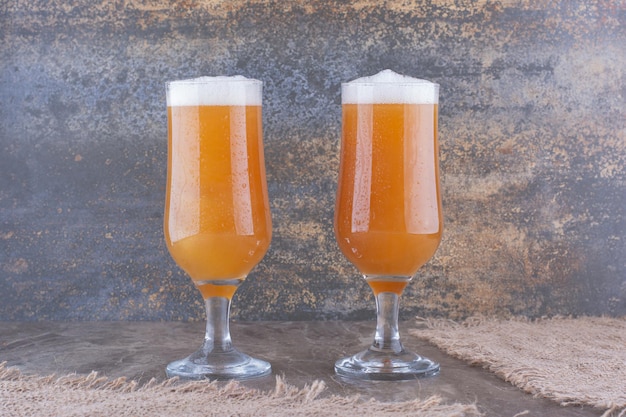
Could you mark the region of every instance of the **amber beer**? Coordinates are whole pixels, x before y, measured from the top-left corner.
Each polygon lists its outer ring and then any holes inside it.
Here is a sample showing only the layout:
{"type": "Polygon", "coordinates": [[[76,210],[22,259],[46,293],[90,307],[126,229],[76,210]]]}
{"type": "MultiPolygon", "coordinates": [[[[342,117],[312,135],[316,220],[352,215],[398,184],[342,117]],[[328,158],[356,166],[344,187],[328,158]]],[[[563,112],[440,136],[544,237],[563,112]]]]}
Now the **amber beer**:
{"type": "Polygon", "coordinates": [[[183,270],[187,272],[205,298],[213,296],[231,297],[237,285],[263,257],[268,249],[271,238],[271,224],[263,158],[261,97],[260,86],[251,89],[249,80],[215,81],[215,91],[207,90],[205,81],[202,91],[194,86],[194,82],[176,82],[168,86],[168,171],[164,226],[166,243],[172,257],[183,270]]]}
{"type": "Polygon", "coordinates": [[[440,372],[439,364],[414,352],[405,349],[401,341],[398,323],[400,298],[405,287],[421,266],[433,256],[441,240],[442,228],[437,149],[438,84],[402,75],[388,69],[371,76],[360,78],[342,85],[342,137],[341,158],[335,212],[335,231],[337,242],[343,253],[360,271],[375,294],[377,323],[373,343],[365,350],[335,361],[335,372],[342,377],[366,380],[403,380],[436,375],[440,372]]]}
{"type": "Polygon", "coordinates": [[[342,141],[340,171],[335,214],[335,230],[338,243],[343,253],[367,279],[374,292],[392,292],[400,294],[409,280],[415,275],[419,268],[433,256],[440,242],[442,233],[442,216],[440,200],[437,142],[438,91],[431,91],[436,84],[406,86],[394,84],[387,85],[383,82],[370,86],[362,83],[354,86],[349,83],[342,85],[342,141]]]}

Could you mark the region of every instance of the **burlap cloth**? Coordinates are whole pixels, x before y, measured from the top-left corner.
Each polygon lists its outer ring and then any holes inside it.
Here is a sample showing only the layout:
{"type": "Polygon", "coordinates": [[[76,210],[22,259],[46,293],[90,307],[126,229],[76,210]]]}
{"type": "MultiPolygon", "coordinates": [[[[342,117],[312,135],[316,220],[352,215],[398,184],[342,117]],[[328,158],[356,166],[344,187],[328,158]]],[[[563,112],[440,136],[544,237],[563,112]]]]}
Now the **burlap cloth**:
{"type": "Polygon", "coordinates": [[[502,320],[475,318],[459,323],[444,320],[426,321],[428,330],[410,330],[414,335],[430,342],[449,354],[469,363],[486,368],[505,380],[534,396],[547,398],[565,405],[571,404],[592,406],[605,411],[604,416],[626,416],[626,318],[589,317],[573,318],[559,318],[530,321],[523,319],[502,320]]]}
{"type": "Polygon", "coordinates": [[[89,375],[78,375],[38,377],[24,375],[14,368],[7,368],[3,363],[0,367],[0,416],[116,416],[150,417],[159,416],[278,416],[333,416],[342,417],[391,416],[467,417],[480,415],[475,405],[443,404],[441,398],[433,396],[427,399],[391,404],[361,398],[356,396],[348,397],[321,395],[325,389],[324,383],[318,381],[302,389],[286,384],[279,376],[273,392],[262,392],[244,387],[239,383],[196,382],[180,383],[169,381],[162,383],[152,382],[142,386],[122,378],[113,380],[98,376],[95,372],[89,375]]]}

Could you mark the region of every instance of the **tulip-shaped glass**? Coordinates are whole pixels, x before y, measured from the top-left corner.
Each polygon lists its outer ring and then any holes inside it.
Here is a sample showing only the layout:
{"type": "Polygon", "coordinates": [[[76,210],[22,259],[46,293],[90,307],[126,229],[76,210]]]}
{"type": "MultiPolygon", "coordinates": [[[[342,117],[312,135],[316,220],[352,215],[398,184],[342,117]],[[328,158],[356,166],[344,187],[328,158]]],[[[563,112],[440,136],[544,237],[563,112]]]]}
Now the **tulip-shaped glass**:
{"type": "Polygon", "coordinates": [[[438,166],[437,124],[438,114],[438,85],[428,81],[411,78],[386,70],[376,75],[342,84],[342,129],[341,158],[335,212],[335,235],[341,251],[363,276],[373,291],[377,307],[377,325],[373,344],[366,350],[336,362],[334,371],[341,376],[358,379],[394,380],[433,375],[439,373],[439,364],[405,349],[401,342],[398,327],[399,300],[404,289],[418,271],[434,254],[440,242],[442,233],[442,216],[438,166]]]}
{"type": "Polygon", "coordinates": [[[168,377],[177,376],[186,379],[243,379],[270,374],[271,364],[242,353],[234,348],[229,331],[229,315],[231,299],[237,288],[267,252],[271,238],[271,220],[264,166],[262,124],[262,82],[235,75],[235,77],[205,77],[167,83],[168,144],[168,162],[164,228],[166,244],[173,259],[189,276],[205,300],[207,323],[204,341],[200,349],[186,358],[170,363],[166,369],[168,377]]]}

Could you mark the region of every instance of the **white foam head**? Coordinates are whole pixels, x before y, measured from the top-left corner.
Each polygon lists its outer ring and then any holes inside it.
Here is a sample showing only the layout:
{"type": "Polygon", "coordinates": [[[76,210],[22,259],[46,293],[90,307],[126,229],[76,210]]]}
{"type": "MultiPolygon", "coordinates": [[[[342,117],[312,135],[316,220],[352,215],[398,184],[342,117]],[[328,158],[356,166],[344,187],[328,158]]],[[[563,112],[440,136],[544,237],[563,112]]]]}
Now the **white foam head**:
{"type": "Polygon", "coordinates": [[[438,97],[439,85],[429,81],[415,78],[399,74],[391,70],[387,69],[380,72],[372,76],[359,78],[347,83],[342,83],[342,104],[389,104],[393,103],[402,104],[438,104],[438,97]]]}
{"type": "Polygon", "coordinates": [[[240,75],[232,76],[202,77],[168,82],[166,85],[167,103],[168,106],[225,105],[262,105],[262,82],[258,80],[245,77],[240,75]]]}

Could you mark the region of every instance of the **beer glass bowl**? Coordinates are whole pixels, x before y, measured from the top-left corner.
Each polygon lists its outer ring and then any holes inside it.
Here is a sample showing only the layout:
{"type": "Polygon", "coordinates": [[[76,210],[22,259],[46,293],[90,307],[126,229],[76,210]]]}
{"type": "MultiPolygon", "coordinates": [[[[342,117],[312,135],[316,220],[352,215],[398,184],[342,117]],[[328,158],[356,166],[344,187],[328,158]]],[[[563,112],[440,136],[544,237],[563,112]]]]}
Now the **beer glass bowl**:
{"type": "Polygon", "coordinates": [[[373,343],[368,349],[337,361],[334,369],[339,376],[357,379],[388,380],[412,379],[439,373],[439,364],[405,349],[401,342],[398,326],[399,301],[403,291],[421,266],[433,256],[441,240],[442,228],[442,216],[439,183],[437,140],[438,94],[439,86],[433,82],[403,76],[387,69],[371,77],[364,77],[342,85],[342,127],[341,158],[335,212],[335,236],[342,253],[357,268],[371,288],[376,299],[377,324],[373,343]]]}
{"type": "Polygon", "coordinates": [[[164,226],[166,244],[173,259],[189,276],[204,298],[207,317],[205,337],[200,349],[183,359],[170,363],[166,369],[167,376],[188,379],[243,379],[266,375],[271,372],[270,364],[242,353],[233,346],[229,328],[229,316],[231,299],[238,287],[267,252],[271,238],[271,222],[265,173],[262,133],[262,82],[236,75],[235,77],[208,77],[168,82],[166,86],[168,119],[168,164],[164,226]]]}

